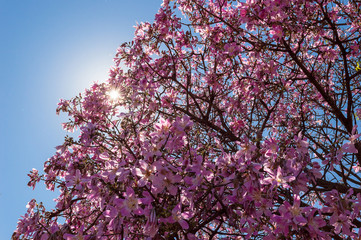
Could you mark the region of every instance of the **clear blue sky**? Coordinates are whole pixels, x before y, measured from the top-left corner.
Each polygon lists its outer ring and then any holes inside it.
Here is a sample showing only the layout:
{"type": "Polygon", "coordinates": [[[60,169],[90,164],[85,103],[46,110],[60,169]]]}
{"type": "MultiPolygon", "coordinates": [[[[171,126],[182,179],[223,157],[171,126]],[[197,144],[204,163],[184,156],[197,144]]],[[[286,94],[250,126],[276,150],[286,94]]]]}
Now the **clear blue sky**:
{"type": "Polygon", "coordinates": [[[105,81],[117,48],[121,43],[132,40],[135,22],[153,21],[162,0],[0,0],[0,84],[0,160],[1,164],[0,185],[0,240],[10,239],[19,217],[26,212],[26,204],[33,198],[44,202],[46,206],[53,206],[52,199],[58,195],[46,190],[42,182],[34,191],[27,186],[28,178],[27,174],[33,167],[42,171],[44,162],[56,152],[54,147],[61,144],[66,133],[61,127],[61,122],[65,121],[65,116],[56,116],[55,109],[60,98],[69,99],[88,87],[95,81],[105,81]]]}

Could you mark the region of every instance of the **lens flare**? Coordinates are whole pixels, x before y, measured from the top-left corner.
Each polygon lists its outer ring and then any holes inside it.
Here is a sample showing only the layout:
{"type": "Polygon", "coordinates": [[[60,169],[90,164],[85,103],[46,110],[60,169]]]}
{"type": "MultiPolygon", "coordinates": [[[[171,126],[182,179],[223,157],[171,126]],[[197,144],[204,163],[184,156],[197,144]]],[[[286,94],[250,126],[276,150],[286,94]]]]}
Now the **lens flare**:
{"type": "Polygon", "coordinates": [[[120,99],[120,94],[118,90],[117,89],[113,89],[107,92],[108,97],[109,95],[110,100],[114,101],[120,99]]]}

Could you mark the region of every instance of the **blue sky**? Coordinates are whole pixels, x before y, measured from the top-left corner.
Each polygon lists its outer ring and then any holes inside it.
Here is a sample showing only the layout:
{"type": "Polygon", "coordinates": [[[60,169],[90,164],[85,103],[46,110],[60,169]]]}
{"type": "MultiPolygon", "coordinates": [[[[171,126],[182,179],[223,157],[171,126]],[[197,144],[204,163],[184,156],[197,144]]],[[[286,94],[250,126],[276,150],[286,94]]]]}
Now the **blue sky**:
{"type": "Polygon", "coordinates": [[[0,185],[0,239],[9,239],[15,227],[19,217],[26,212],[26,205],[33,197],[42,202],[49,207],[53,206],[52,201],[58,194],[46,190],[42,182],[34,191],[26,185],[29,179],[27,175],[32,168],[42,170],[44,162],[55,153],[55,146],[60,145],[67,133],[61,129],[61,125],[66,119],[65,115],[58,116],[54,113],[60,98],[69,99],[88,87],[95,81],[105,81],[117,48],[121,43],[132,40],[135,22],[153,21],[162,0],[138,0],[134,1],[122,0],[0,0],[0,84],[0,160],[1,164],[0,185]]]}

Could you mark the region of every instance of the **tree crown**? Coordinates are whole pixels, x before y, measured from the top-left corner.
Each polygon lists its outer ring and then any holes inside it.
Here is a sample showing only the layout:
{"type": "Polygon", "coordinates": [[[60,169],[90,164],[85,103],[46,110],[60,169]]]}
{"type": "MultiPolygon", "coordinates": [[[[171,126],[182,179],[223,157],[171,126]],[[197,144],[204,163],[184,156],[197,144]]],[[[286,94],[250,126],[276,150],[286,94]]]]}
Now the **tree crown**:
{"type": "Polygon", "coordinates": [[[60,192],[55,209],[49,211],[32,199],[28,205],[28,211],[19,222],[12,238],[17,239],[148,239],[331,239],[356,238],[360,226],[361,194],[360,186],[361,146],[356,122],[361,118],[360,91],[360,58],[361,2],[353,0],[315,0],[311,1],[261,0],[234,1],[230,0],[165,0],[152,23],[142,23],[137,26],[133,41],[120,45],[107,83],[95,84],[84,93],[70,100],[61,100],[57,112],[66,112],[71,119],[63,125],[66,130],[80,129],[79,139],[66,138],[63,144],[57,147],[57,153],[45,163],[43,176],[34,169],[30,174],[29,187],[43,179],[49,189],[59,188],[60,192]]]}

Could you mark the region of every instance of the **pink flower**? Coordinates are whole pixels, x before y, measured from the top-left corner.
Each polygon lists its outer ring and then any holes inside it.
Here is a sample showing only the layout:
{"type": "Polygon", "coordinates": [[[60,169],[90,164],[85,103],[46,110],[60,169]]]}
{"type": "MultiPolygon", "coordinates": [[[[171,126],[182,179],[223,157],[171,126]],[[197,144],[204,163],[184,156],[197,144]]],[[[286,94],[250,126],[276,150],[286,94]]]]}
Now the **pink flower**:
{"type": "Polygon", "coordinates": [[[245,17],[247,13],[247,10],[243,8],[244,9],[240,9],[240,16],[245,17]]]}
{"type": "Polygon", "coordinates": [[[277,172],[275,173],[271,170],[267,168],[266,167],[266,171],[270,174],[270,177],[265,178],[262,182],[264,184],[271,184],[275,186],[281,186],[287,188],[289,188],[288,182],[295,180],[295,177],[293,176],[284,176],[281,167],[277,167],[277,172]]]}
{"type": "Polygon", "coordinates": [[[181,203],[180,203],[176,205],[172,211],[171,216],[163,220],[165,222],[173,223],[178,222],[184,230],[189,228],[189,225],[187,221],[186,220],[190,218],[193,215],[189,212],[181,212],[181,203]]]}
{"type": "Polygon", "coordinates": [[[125,199],[123,202],[123,207],[121,210],[121,214],[125,216],[130,216],[130,212],[131,214],[132,212],[138,215],[140,215],[143,213],[143,209],[141,208],[139,204],[141,203],[140,199],[139,199],[136,197],[133,189],[129,187],[127,187],[126,192],[122,195],[124,195],[125,199]]]}
{"type": "Polygon", "coordinates": [[[144,228],[144,233],[148,236],[152,237],[153,238],[156,234],[158,232],[159,226],[158,226],[156,213],[154,207],[150,212],[150,214],[148,218],[147,222],[144,228]]]}
{"type": "Polygon", "coordinates": [[[322,236],[325,234],[319,229],[326,225],[326,223],[321,216],[317,214],[318,209],[313,209],[309,214],[308,212],[307,223],[307,227],[312,237],[322,236]]]}
{"type": "Polygon", "coordinates": [[[268,158],[273,158],[277,156],[278,150],[279,149],[278,145],[278,141],[277,141],[272,138],[270,139],[265,141],[264,146],[265,149],[267,149],[266,153],[265,151],[265,156],[268,158]]]}
{"type": "Polygon", "coordinates": [[[312,180],[314,182],[315,182],[317,178],[318,179],[322,177],[322,173],[320,172],[321,168],[320,164],[317,162],[313,162],[311,163],[312,167],[307,173],[308,175],[312,180]]]}
{"type": "Polygon", "coordinates": [[[28,212],[32,212],[33,208],[34,209],[36,205],[36,201],[37,200],[33,199],[25,206],[28,208],[28,212]]]}
{"type": "Polygon", "coordinates": [[[341,149],[341,152],[350,153],[356,153],[358,152],[354,145],[355,144],[350,143],[352,142],[348,142],[344,144],[341,149]]]}
{"type": "Polygon", "coordinates": [[[270,34],[274,36],[273,37],[274,39],[278,40],[283,37],[283,31],[281,26],[277,25],[275,27],[274,25],[270,31],[270,34]]]}
{"type": "Polygon", "coordinates": [[[309,144],[306,139],[302,137],[302,135],[301,130],[298,135],[298,136],[295,137],[295,140],[297,148],[298,151],[304,154],[307,154],[308,152],[308,148],[309,144]]]}
{"type": "Polygon", "coordinates": [[[37,182],[38,183],[40,181],[41,177],[39,176],[38,169],[37,171],[34,167],[28,176],[30,177],[30,181],[28,182],[28,186],[33,187],[34,190],[35,187],[37,182]]]}
{"type": "Polygon", "coordinates": [[[335,227],[335,233],[338,234],[342,231],[343,234],[349,235],[351,234],[350,229],[349,231],[351,225],[353,225],[350,220],[346,215],[342,214],[338,215],[336,212],[331,216],[330,220],[330,224],[335,227]]]}
{"type": "Polygon", "coordinates": [[[73,175],[69,173],[67,173],[66,177],[65,175],[66,185],[68,187],[74,186],[74,188],[80,191],[83,187],[82,184],[89,181],[88,179],[82,177],[81,173],[79,169],[76,169],[75,174],[76,175],[73,175]]]}
{"type": "Polygon", "coordinates": [[[151,165],[150,165],[143,160],[140,160],[139,162],[140,166],[139,168],[135,168],[133,171],[133,174],[139,176],[140,178],[138,182],[138,184],[140,187],[145,185],[148,181],[152,180],[154,172],[156,171],[156,167],[151,165]]]}
{"type": "Polygon", "coordinates": [[[176,175],[172,173],[172,171],[168,168],[163,166],[158,162],[153,164],[156,165],[157,171],[157,175],[154,176],[152,180],[153,180],[153,186],[156,192],[158,193],[164,190],[168,190],[170,194],[175,195],[176,195],[178,190],[177,183],[179,183],[182,179],[181,175],[176,175]]]}
{"type": "Polygon", "coordinates": [[[83,234],[84,230],[84,226],[81,226],[80,229],[79,228],[76,232],[78,233],[73,234],[65,233],[63,236],[64,239],[67,240],[86,240],[91,239],[91,236],[87,235],[85,235],[83,234]]]}
{"type": "Polygon", "coordinates": [[[295,229],[297,229],[297,226],[303,226],[307,224],[307,222],[306,218],[302,215],[307,209],[303,208],[300,207],[300,203],[301,203],[299,195],[295,194],[294,195],[293,205],[291,205],[287,202],[283,203],[285,204],[280,207],[280,212],[286,216],[287,215],[288,215],[287,218],[292,221],[293,224],[295,229]]]}

